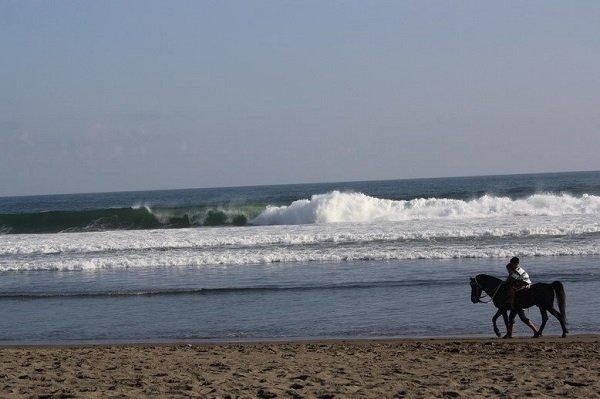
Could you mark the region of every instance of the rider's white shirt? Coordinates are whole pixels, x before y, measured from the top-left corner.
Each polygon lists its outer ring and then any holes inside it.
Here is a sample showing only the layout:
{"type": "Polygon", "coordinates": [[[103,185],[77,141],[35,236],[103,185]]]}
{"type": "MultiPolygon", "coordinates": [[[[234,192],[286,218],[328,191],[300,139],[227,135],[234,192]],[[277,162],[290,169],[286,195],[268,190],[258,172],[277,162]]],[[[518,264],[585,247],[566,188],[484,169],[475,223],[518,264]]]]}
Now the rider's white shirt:
{"type": "Polygon", "coordinates": [[[527,284],[532,284],[532,283],[527,272],[519,266],[511,273],[511,277],[513,280],[517,280],[525,282],[527,284]]]}

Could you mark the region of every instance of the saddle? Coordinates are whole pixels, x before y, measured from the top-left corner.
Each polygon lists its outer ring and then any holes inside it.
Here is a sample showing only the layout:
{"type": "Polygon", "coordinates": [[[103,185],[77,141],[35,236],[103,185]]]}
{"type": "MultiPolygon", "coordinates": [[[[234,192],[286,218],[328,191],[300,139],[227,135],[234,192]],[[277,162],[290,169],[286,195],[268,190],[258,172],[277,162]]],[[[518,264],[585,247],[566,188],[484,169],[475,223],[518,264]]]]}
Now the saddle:
{"type": "Polygon", "coordinates": [[[532,285],[522,281],[517,280],[510,283],[506,290],[506,304],[513,308],[514,308],[515,302],[517,295],[521,296],[530,289],[531,286],[532,285]]]}
{"type": "Polygon", "coordinates": [[[532,285],[525,282],[517,280],[518,281],[514,281],[511,285],[511,287],[515,292],[529,289],[531,286],[532,285]]]}

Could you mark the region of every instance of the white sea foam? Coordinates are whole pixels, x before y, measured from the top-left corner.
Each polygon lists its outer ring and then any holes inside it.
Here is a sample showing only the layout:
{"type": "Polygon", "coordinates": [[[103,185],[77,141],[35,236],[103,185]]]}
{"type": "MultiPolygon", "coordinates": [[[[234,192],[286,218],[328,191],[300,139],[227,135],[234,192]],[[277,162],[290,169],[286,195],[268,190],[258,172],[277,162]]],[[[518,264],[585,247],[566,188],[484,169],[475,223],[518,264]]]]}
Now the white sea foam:
{"type": "Polygon", "coordinates": [[[251,264],[289,262],[329,262],[374,260],[472,258],[505,257],[514,254],[544,256],[575,255],[600,255],[600,215],[586,214],[558,216],[535,216],[467,218],[459,219],[445,218],[400,221],[396,222],[342,223],[299,225],[173,229],[93,232],[81,233],[0,236],[0,271],[15,270],[90,270],[109,268],[138,268],[251,264]]]}
{"type": "Polygon", "coordinates": [[[314,195],[309,199],[298,200],[287,206],[270,206],[250,223],[259,225],[302,224],[349,222],[397,221],[429,219],[456,219],[513,216],[554,216],[578,214],[595,215],[600,214],[600,197],[591,195],[574,196],[566,194],[536,194],[523,199],[514,200],[507,197],[498,197],[486,195],[469,201],[441,198],[420,198],[407,201],[399,201],[375,198],[361,193],[351,193],[335,191],[329,193],[314,195]]]}
{"type": "Polygon", "coordinates": [[[273,249],[259,248],[234,251],[223,251],[205,252],[187,251],[165,254],[153,253],[131,253],[108,256],[100,256],[45,258],[32,258],[25,260],[0,261],[0,271],[67,270],[93,270],[135,268],[178,267],[198,266],[196,267],[235,266],[254,264],[323,262],[372,261],[391,261],[417,259],[495,258],[507,258],[517,253],[522,256],[600,255],[600,248],[596,245],[559,245],[547,246],[538,244],[501,247],[493,246],[476,246],[462,245],[443,247],[428,246],[400,247],[385,246],[373,247],[335,247],[312,250],[305,248],[290,249],[281,247],[273,249]]]}
{"type": "Polygon", "coordinates": [[[142,230],[68,233],[63,234],[9,235],[0,236],[0,256],[7,256],[89,254],[105,252],[156,250],[214,250],[220,248],[225,252],[238,248],[262,246],[300,246],[324,244],[360,244],[364,246],[382,242],[404,242],[403,245],[411,245],[408,241],[457,240],[491,238],[514,238],[572,236],[600,233],[600,215],[568,215],[559,217],[541,217],[525,216],[506,218],[478,218],[458,220],[446,219],[431,219],[373,223],[341,223],[327,224],[243,227],[142,230]]]}

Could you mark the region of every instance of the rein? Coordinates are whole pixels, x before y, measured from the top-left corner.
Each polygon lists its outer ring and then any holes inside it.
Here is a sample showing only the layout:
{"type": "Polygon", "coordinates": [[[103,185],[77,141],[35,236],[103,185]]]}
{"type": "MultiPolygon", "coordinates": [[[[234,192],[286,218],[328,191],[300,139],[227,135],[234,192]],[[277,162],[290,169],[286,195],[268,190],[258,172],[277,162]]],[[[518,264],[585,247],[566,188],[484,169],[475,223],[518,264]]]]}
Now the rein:
{"type": "Polygon", "coordinates": [[[488,303],[493,302],[494,299],[500,288],[503,284],[503,282],[500,282],[496,288],[492,296],[491,296],[484,290],[483,289],[477,280],[477,278],[475,278],[475,281],[479,287],[481,289],[482,293],[478,299],[480,303],[488,303]],[[482,301],[481,298],[485,297],[482,295],[486,295],[491,298],[487,301],[482,301]]]}

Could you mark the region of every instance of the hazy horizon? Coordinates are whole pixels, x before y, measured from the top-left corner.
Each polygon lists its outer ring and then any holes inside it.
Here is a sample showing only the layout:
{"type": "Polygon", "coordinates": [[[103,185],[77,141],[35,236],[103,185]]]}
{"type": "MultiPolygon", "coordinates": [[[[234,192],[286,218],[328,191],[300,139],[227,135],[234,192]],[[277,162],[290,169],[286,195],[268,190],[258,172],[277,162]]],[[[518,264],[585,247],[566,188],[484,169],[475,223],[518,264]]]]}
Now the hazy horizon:
{"type": "Polygon", "coordinates": [[[600,146],[600,27],[600,3],[547,1],[484,3],[473,1],[446,3],[422,1],[328,2],[153,1],[43,2],[25,0],[0,2],[0,40],[3,50],[0,86],[0,196],[136,191],[209,187],[221,187],[585,171],[600,170],[597,151],[600,146]]]}
{"type": "Polygon", "coordinates": [[[578,173],[591,173],[600,172],[600,170],[583,170],[579,171],[561,171],[539,172],[510,173],[478,175],[444,176],[432,176],[384,179],[351,180],[329,181],[294,182],[246,185],[222,186],[188,187],[176,187],[154,188],[134,190],[102,191],[72,192],[50,193],[0,196],[0,198],[21,197],[51,196],[72,195],[103,194],[112,193],[143,192],[166,191],[191,190],[218,189],[256,187],[285,186],[320,184],[326,185],[340,183],[358,183],[362,182],[395,181],[425,180],[470,178],[485,177],[517,176],[536,175],[548,175],[578,173]]]}

